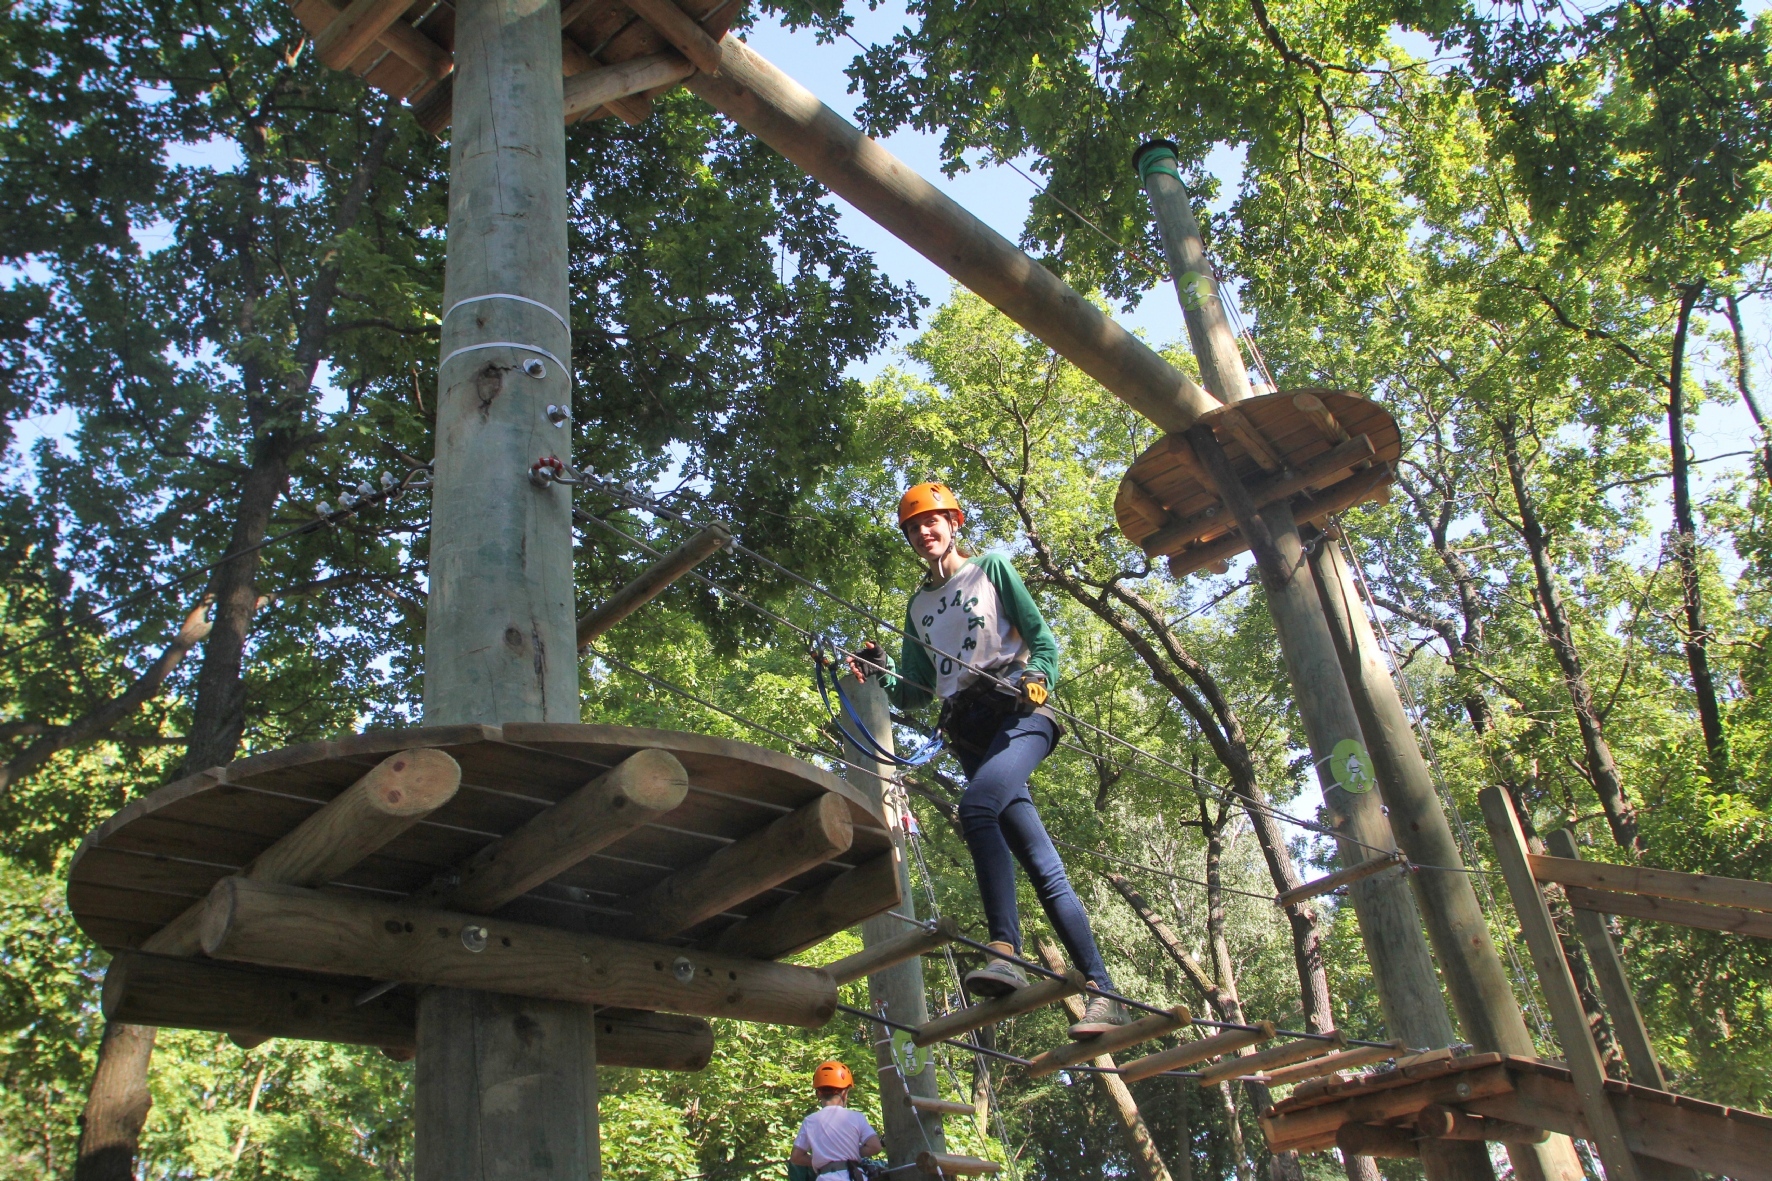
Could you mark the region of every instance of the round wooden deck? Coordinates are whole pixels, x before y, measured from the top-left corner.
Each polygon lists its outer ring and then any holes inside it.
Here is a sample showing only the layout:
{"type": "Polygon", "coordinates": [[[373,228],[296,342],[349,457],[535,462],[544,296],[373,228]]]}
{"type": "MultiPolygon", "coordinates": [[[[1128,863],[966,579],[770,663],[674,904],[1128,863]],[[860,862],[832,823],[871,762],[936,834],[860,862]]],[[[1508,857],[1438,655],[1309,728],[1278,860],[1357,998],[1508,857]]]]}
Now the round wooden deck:
{"type": "Polygon", "coordinates": [[[848,850],[658,942],[710,947],[766,959],[788,954],[899,902],[886,821],[859,790],[809,764],[751,744],[686,733],[598,725],[514,724],[389,731],[297,746],[242,760],[171,784],[127,806],[91,833],[77,851],[70,872],[68,902],[80,927],[107,950],[136,948],[270,848],[388,756],[412,748],[438,748],[459,762],[463,778],[454,798],[342,874],[317,886],[324,893],[389,903],[415,894],[640,749],[671,752],[688,772],[689,790],[681,805],[542,883],[495,912],[503,918],[580,933],[620,935],[632,921],[623,904],[825,795],[841,797],[854,828],[848,850]],[[770,910],[796,900],[795,920],[765,932],[770,910]],[[751,939],[738,926],[752,915],[751,939]]]}

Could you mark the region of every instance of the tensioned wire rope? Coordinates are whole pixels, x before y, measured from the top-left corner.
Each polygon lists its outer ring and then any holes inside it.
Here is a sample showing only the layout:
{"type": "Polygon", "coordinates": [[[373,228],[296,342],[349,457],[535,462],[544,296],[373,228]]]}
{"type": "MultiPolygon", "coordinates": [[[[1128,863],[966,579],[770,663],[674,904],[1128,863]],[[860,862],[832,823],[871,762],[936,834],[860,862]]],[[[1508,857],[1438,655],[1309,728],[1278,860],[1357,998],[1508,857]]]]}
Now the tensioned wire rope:
{"type": "MultiPolygon", "coordinates": [[[[1261,813],[1287,824],[1388,857],[1396,851],[1367,843],[1323,825],[1281,812],[1270,804],[1257,803],[1231,793],[1224,786],[1056,706],[1049,706],[1057,716],[1096,734],[1135,757],[1141,757],[1215,791],[1216,795],[1148,773],[1130,763],[1118,767],[1191,792],[1203,799],[1261,813]]],[[[1012,692],[1019,692],[1018,687],[993,672],[937,650],[932,645],[797,572],[732,539],[731,549],[776,571],[890,633],[1012,692]]],[[[692,528],[700,523],[627,485],[618,485],[587,470],[577,472],[577,482],[638,509],[692,528]]],[[[689,574],[721,595],[731,597],[815,642],[820,636],[693,570],[689,574]]],[[[587,511],[574,509],[574,518],[599,525],[656,557],[663,555],[618,527],[587,511]]],[[[832,645],[840,653],[877,672],[886,673],[890,671],[840,646],[832,645]]],[[[1450,872],[1485,872],[1464,867],[1443,867],[1409,862],[1416,869],[1450,872]]],[[[1100,754],[1064,739],[1058,744],[1095,760],[1100,754]]]]}

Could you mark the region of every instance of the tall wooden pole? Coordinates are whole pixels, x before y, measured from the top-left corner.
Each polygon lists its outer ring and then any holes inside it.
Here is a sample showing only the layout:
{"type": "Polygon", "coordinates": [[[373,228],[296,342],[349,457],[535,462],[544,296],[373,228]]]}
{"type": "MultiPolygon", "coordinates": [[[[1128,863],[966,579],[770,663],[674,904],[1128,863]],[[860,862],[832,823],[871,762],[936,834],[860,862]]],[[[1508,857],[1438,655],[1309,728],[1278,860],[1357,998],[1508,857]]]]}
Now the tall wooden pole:
{"type": "MultiPolygon", "coordinates": [[[[1467,1038],[1481,1051],[1533,1057],[1537,1052],[1475,894],[1458,846],[1434,788],[1432,777],[1347,567],[1333,538],[1325,538],[1312,557],[1312,570],[1397,842],[1414,863],[1445,868],[1410,874],[1447,990],[1467,1038]]],[[[1508,1152],[1522,1181],[1543,1177],[1560,1181],[1578,1181],[1584,1174],[1570,1138],[1556,1134],[1542,1144],[1509,1144],[1508,1152]]]]}
{"type": "MultiPolygon", "coordinates": [[[[1322,789],[1327,824],[1336,832],[1343,866],[1352,867],[1395,846],[1369,771],[1359,723],[1289,503],[1258,510],[1208,425],[1192,426],[1186,434],[1204,471],[1250,541],[1322,789]]],[[[1394,874],[1366,878],[1348,887],[1390,1035],[1417,1047],[1444,1047],[1454,1042],[1453,1026],[1441,998],[1419,914],[1408,886],[1394,874]]],[[[1421,1158],[1430,1181],[1492,1181],[1493,1171],[1481,1143],[1424,1141],[1421,1158]]],[[[1200,319],[1202,331],[1193,341],[1202,370],[1238,348],[1220,311],[1216,317],[1200,319]]],[[[1192,215],[1182,224],[1172,221],[1164,233],[1193,238],[1184,255],[1204,258],[1192,215]]],[[[1143,178],[1173,196],[1180,189],[1180,206],[1187,206],[1178,175],[1158,171],[1143,178]]],[[[1241,400],[1248,392],[1247,381],[1221,388],[1228,401],[1241,400]]],[[[1152,202],[1159,217],[1175,212],[1176,201],[1152,202]]],[[[1218,302],[1214,287],[1207,302],[1218,302]]]]}
{"type": "MultiPolygon", "coordinates": [[[[914,1111],[905,1101],[906,1093],[935,1099],[940,1091],[932,1054],[923,1070],[906,1078],[894,1060],[890,1030],[876,1025],[869,1031],[875,1042],[883,1120],[882,1137],[890,1168],[913,1164],[920,1152],[946,1152],[941,1113],[914,1111]]],[[[845,758],[856,765],[845,769],[845,776],[869,796],[891,823],[902,900],[898,912],[914,918],[918,912],[912,890],[901,817],[884,790],[893,768],[845,738],[845,758]]],[[[929,1021],[922,958],[916,957],[868,975],[869,999],[874,1011],[899,1024],[920,1026],[929,1021]]],[[[874,677],[858,683],[845,675],[842,686],[874,740],[889,752],[893,747],[889,703],[884,689],[874,677]]],[[[910,927],[889,915],[878,916],[862,923],[863,947],[872,947],[904,934],[910,927]]],[[[840,714],[846,732],[854,723],[840,714]]]]}
{"type": "MultiPolygon", "coordinates": [[[[569,489],[531,483],[530,466],[545,455],[570,460],[568,432],[550,425],[545,407],[569,402],[566,191],[559,0],[457,0],[455,20],[455,70],[447,262],[440,366],[426,648],[425,721],[431,725],[580,720],[574,633],[569,489]]],[[[594,1027],[589,1007],[433,987],[418,1000],[415,1170],[418,1181],[584,1181],[600,1177],[594,1027]]]]}

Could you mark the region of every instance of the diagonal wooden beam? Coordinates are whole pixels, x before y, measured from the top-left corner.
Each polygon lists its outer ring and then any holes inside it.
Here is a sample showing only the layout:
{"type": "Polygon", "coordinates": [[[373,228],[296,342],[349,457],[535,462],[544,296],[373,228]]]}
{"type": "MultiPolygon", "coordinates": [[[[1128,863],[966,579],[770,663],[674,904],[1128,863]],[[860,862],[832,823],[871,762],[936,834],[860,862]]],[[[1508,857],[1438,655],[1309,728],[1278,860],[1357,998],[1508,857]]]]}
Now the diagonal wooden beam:
{"type": "Polygon", "coordinates": [[[1202,1069],[1199,1074],[1198,1085],[1203,1087],[1215,1085],[1219,1082],[1247,1075],[1258,1075],[1269,1069],[1275,1069],[1332,1054],[1345,1048],[1345,1036],[1338,1031],[1328,1040],[1302,1038],[1247,1056],[1229,1056],[1220,1062],[1202,1069]]]}
{"type": "Polygon", "coordinates": [[[710,74],[718,72],[722,63],[722,47],[672,0],[624,0],[627,6],[674,46],[701,72],[710,74]]]}
{"type": "Polygon", "coordinates": [[[361,53],[372,45],[399,20],[411,4],[411,0],[352,0],[315,39],[315,51],[323,63],[334,69],[346,69],[361,53]]]}
{"type": "Polygon", "coordinates": [[[1233,1054],[1239,1049],[1273,1039],[1276,1029],[1272,1023],[1263,1021],[1251,1030],[1233,1030],[1191,1042],[1124,1064],[1121,1068],[1121,1076],[1128,1084],[1171,1070],[1180,1069],[1225,1054],[1233,1054]]]}
{"type": "Polygon", "coordinates": [[[840,986],[940,948],[959,937],[958,923],[950,916],[942,916],[931,930],[913,929],[905,934],[870,947],[824,966],[840,986]]]}
{"type": "MultiPolygon", "coordinates": [[[[564,83],[564,117],[569,122],[614,101],[641,94],[655,87],[679,81],[688,76],[695,67],[674,52],[640,57],[609,66],[597,66],[567,78],[564,83]]],[[[587,642],[583,633],[584,621],[580,620],[580,644],[587,642]]]]}
{"type": "Polygon", "coordinates": [[[900,903],[902,897],[895,852],[889,850],[846,872],[747,917],[720,933],[709,944],[715,950],[730,954],[770,958],[796,953],[900,903]]]}
{"type": "Polygon", "coordinates": [[[836,983],[822,970],[587,934],[388,901],[333,895],[234,877],[219,882],[206,901],[202,929],[202,949],[213,958],[285,968],[546,999],[818,1028],[835,1013],[836,983]]]}
{"type": "MultiPolygon", "coordinates": [[[[454,797],[461,779],[460,767],[452,757],[440,750],[420,748],[391,755],[266,850],[243,871],[243,876],[260,881],[303,886],[322,885],[343,874],[454,797]]],[[[145,951],[171,955],[193,955],[200,949],[199,926],[205,904],[199,901],[142,944],[145,951]]]]}
{"type": "MultiPolygon", "coordinates": [[[[669,553],[659,558],[597,608],[577,620],[577,642],[580,650],[654,598],[704,560],[731,544],[731,534],[723,525],[706,526],[669,553]]],[[[630,95],[658,84],[678,80],[690,73],[689,63],[673,54],[635,59],[568,80],[567,113],[570,118],[575,100],[584,111],[617,96],[615,90],[630,95]],[[584,84],[576,101],[572,88],[588,77],[593,81],[584,84]]]]}
{"type": "MultiPolygon", "coordinates": [[[[454,69],[453,55],[416,28],[400,19],[397,11],[395,18],[385,25],[354,54],[335,63],[332,59],[322,59],[335,68],[346,69],[354,58],[372,44],[377,43],[431,79],[442,79],[450,75],[454,69]]],[[[334,41],[363,26],[370,10],[384,0],[357,0],[342,12],[331,7],[330,0],[313,0],[317,4],[335,13],[320,37],[332,36],[334,41]],[[361,10],[348,26],[339,23],[354,10],[361,10]]],[[[373,18],[379,22],[384,9],[373,18]]]]}
{"type": "Polygon", "coordinates": [[[662,939],[687,929],[827,861],[847,850],[853,842],[853,826],[847,800],[831,792],[779,819],[761,831],[737,841],[697,863],[676,872],[654,886],[615,905],[630,916],[621,926],[626,936],[639,939],[662,939]]]}
{"type": "Polygon", "coordinates": [[[483,848],[455,873],[445,876],[413,896],[412,902],[481,914],[490,913],[639,828],[678,808],[688,792],[688,776],[679,760],[667,750],[645,749],[633,754],[556,805],[540,813],[513,832],[483,848]]]}
{"type": "MultiPolygon", "coordinates": [[[[1192,1016],[1186,1007],[1178,1005],[1165,1014],[1149,1015],[1120,1026],[1109,1032],[1061,1045],[1036,1057],[1025,1070],[1029,1079],[1042,1077],[1064,1068],[1172,1033],[1190,1022],[1192,1016]]],[[[1073,1013],[1076,1020],[1081,1020],[1081,1009],[1073,1013]]]]}
{"type": "Polygon", "coordinates": [[[938,1017],[918,1028],[911,1038],[916,1047],[927,1046],[1056,1002],[1082,992],[1087,985],[1087,979],[1075,969],[1069,969],[1061,979],[1043,979],[1010,993],[938,1017]]]}

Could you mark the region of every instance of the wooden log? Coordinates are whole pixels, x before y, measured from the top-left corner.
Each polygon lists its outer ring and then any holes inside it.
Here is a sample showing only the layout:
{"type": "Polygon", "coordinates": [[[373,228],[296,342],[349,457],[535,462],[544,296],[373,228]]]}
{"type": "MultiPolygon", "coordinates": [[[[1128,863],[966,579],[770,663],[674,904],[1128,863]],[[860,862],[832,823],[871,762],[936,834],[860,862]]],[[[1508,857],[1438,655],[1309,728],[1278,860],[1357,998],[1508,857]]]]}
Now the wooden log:
{"type": "Polygon", "coordinates": [[[1263,1081],[1269,1085],[1285,1085],[1333,1074],[1393,1058],[1401,1059],[1407,1052],[1409,1046],[1399,1039],[1387,1046],[1357,1047],[1311,1060],[1265,1072],[1263,1081]]]}
{"type": "Polygon", "coordinates": [[[1293,405],[1312,422],[1326,439],[1333,443],[1344,443],[1349,440],[1349,435],[1323,401],[1314,394],[1302,393],[1293,396],[1293,405]]]}
{"type": "Polygon", "coordinates": [[[630,938],[655,940],[674,935],[817,866],[847,850],[853,842],[853,824],[847,799],[829,792],[766,827],[673,874],[656,885],[617,904],[628,915],[621,927],[630,938]]]}
{"type": "Polygon", "coordinates": [[[1434,1104],[1423,1108],[1416,1116],[1416,1127],[1421,1134],[1430,1138],[1473,1141],[1491,1141],[1511,1143],[1544,1143],[1551,1134],[1550,1129],[1474,1115],[1450,1106],[1434,1104]]]}
{"type": "MultiPolygon", "coordinates": [[[[429,78],[440,80],[450,76],[454,67],[453,55],[420,31],[402,20],[396,19],[384,28],[377,39],[382,47],[412,66],[429,78]]],[[[317,5],[321,5],[332,14],[328,29],[335,25],[342,14],[330,4],[329,0],[312,0],[317,5]]],[[[337,68],[343,69],[349,66],[347,62],[337,68]]]]}
{"type": "MultiPolygon", "coordinates": [[[[1577,907],[1573,912],[1578,934],[1600,987],[1606,1011],[1625,1057],[1633,1082],[1659,1090],[1667,1090],[1663,1073],[1627,975],[1603,913],[1577,907]]],[[[1546,844],[1557,857],[1579,861],[1579,852],[1572,833],[1566,828],[1558,828],[1547,835],[1546,844]]]]}
{"type": "Polygon", "coordinates": [[[892,940],[870,947],[827,965],[823,968],[841,985],[863,978],[885,968],[910,960],[951,943],[959,934],[958,922],[949,915],[939,918],[933,930],[912,930],[892,940]]]}
{"type": "Polygon", "coordinates": [[[1087,985],[1087,978],[1072,968],[1060,979],[1042,979],[1004,996],[993,998],[935,1019],[920,1027],[911,1039],[918,1046],[927,1046],[1056,1002],[1067,996],[1082,992],[1087,985]]]}
{"type": "MultiPolygon", "coordinates": [[[[577,620],[577,642],[580,650],[652,599],[702,561],[730,544],[732,536],[724,526],[716,524],[703,528],[677,548],[656,561],[599,606],[577,620]]],[[[579,111],[591,110],[607,101],[686,77],[691,68],[688,62],[672,53],[631,60],[575,77],[565,85],[567,118],[579,111]]],[[[659,0],[675,9],[669,0],[659,0]]]]}
{"type": "Polygon", "coordinates": [[[413,903],[484,914],[492,912],[638,828],[676,809],[688,792],[688,776],[679,760],[668,751],[644,748],[506,836],[485,847],[455,873],[413,896],[413,903]]]}
{"type": "Polygon", "coordinates": [[[1239,410],[1227,410],[1216,415],[1213,420],[1214,430],[1221,430],[1238,442],[1254,462],[1266,472],[1277,473],[1284,469],[1285,464],[1282,458],[1239,410]]]}
{"type": "MultiPolygon", "coordinates": [[[[1296,471],[1284,473],[1250,487],[1250,497],[1259,509],[1273,504],[1311,488],[1331,483],[1359,463],[1369,461],[1376,453],[1368,435],[1362,435],[1331,449],[1296,471]]],[[[1148,555],[1154,557],[1179,553],[1181,548],[1218,530],[1235,529],[1235,521],[1229,512],[1220,507],[1191,516],[1147,537],[1140,545],[1148,555]]]]}
{"type": "Polygon", "coordinates": [[[685,85],[994,306],[1164,430],[1179,431],[1219,405],[1216,399],[1112,320],[1056,276],[925,181],[911,169],[735,37],[723,39],[720,73],[693,75],[685,85]]]}
{"type": "Polygon", "coordinates": [[[1577,909],[1667,923],[1700,929],[1772,939],[1772,916],[1762,911],[1733,907],[1709,905],[1648,896],[1567,886],[1565,890],[1571,906],[1577,909]]]}
{"type": "MultiPolygon", "coordinates": [[[[1491,1064],[1479,1069],[1450,1072],[1332,1102],[1293,1111],[1260,1116],[1260,1123],[1273,1151],[1311,1151],[1334,1143],[1336,1129],[1347,1123],[1383,1123],[1413,1119],[1415,1113],[1432,1102],[1468,1106],[1473,1102],[1511,1093],[1515,1083],[1499,1055],[1485,1056],[1491,1064]]],[[[1431,1064],[1423,1069],[1437,1069],[1431,1064]]]]}
{"type": "Polygon", "coordinates": [[[1369,1124],[1346,1124],[1336,1132],[1335,1144],[1345,1156],[1363,1156],[1379,1158],[1414,1158],[1421,1154],[1414,1138],[1405,1129],[1369,1124]]]}
{"type": "Polygon", "coordinates": [[[1772,884],[1749,880],[1683,873],[1669,870],[1586,861],[1560,856],[1529,855],[1529,865],[1536,880],[1591,889],[1652,896],[1689,902],[1738,907],[1772,913],[1772,884]]]}
{"type": "Polygon", "coordinates": [[[915,1111],[942,1114],[962,1115],[972,1117],[977,1117],[977,1107],[973,1104],[926,1097],[918,1095],[908,1094],[904,1096],[904,1104],[915,1111]]]}
{"type": "Polygon", "coordinates": [[[1392,481],[1393,475],[1388,465],[1376,464],[1370,468],[1331,486],[1318,495],[1300,498],[1294,505],[1295,520],[1300,524],[1318,524],[1331,514],[1343,511],[1371,498],[1378,497],[1382,502],[1388,498],[1388,486],[1392,481]]]}
{"type": "Polygon", "coordinates": [[[1174,522],[1167,509],[1151,493],[1135,480],[1128,477],[1123,479],[1122,485],[1128,501],[1133,509],[1137,513],[1147,522],[1150,532],[1159,532],[1169,527],[1174,522]]]}
{"type": "MultiPolygon", "coordinates": [[[[453,758],[441,750],[421,748],[391,755],[256,858],[243,873],[254,880],[306,886],[321,885],[343,873],[449,801],[458,789],[462,772],[453,758]]],[[[145,951],[169,955],[195,955],[200,948],[200,926],[205,905],[199,901],[142,943],[145,951]]]]}
{"type": "Polygon", "coordinates": [[[966,1156],[925,1151],[918,1154],[916,1160],[919,1170],[926,1174],[944,1176],[968,1176],[995,1175],[1001,1171],[1001,1165],[992,1161],[966,1156]]]}
{"type": "Polygon", "coordinates": [[[566,931],[396,903],[334,896],[229,877],[218,883],[208,900],[203,926],[203,948],[211,957],[272,966],[494,992],[545,999],[666,1011],[818,1028],[835,1012],[836,985],[823,971],[566,931]]]}
{"type": "Polygon", "coordinates": [[[903,901],[895,853],[888,851],[857,867],[737,922],[714,938],[709,945],[714,950],[729,954],[772,958],[800,951],[903,901]]]}
{"type": "Polygon", "coordinates": [[[1171,1033],[1189,1023],[1192,1015],[1185,1006],[1177,1005],[1166,1014],[1146,1016],[1105,1033],[1063,1044],[1038,1056],[1024,1069],[1028,1078],[1040,1078],[1061,1069],[1171,1033]]]}
{"type": "Polygon", "coordinates": [[[1170,556],[1166,561],[1171,578],[1179,579],[1202,569],[1209,569],[1216,573],[1224,573],[1220,567],[1225,565],[1229,559],[1249,549],[1249,544],[1240,531],[1234,529],[1228,533],[1205,543],[1187,548],[1170,556]]]}
{"type": "Polygon", "coordinates": [[[1570,1067],[1591,1133],[1589,1140],[1602,1159],[1609,1181],[1641,1181],[1641,1176],[1618,1121],[1605,1096],[1606,1075],[1587,1022],[1587,1018],[1551,916],[1527,861],[1529,852],[1510,799],[1499,786],[1482,790],[1480,800],[1495,851],[1533,960],[1557,1036],[1570,1067]]]}
{"type": "Polygon", "coordinates": [[[719,71],[722,63],[721,46],[672,0],[623,0],[627,5],[670,43],[701,72],[711,74],[719,71]]]}
{"type": "Polygon", "coordinates": [[[1200,1072],[1199,1085],[1208,1086],[1233,1078],[1258,1075],[1266,1071],[1333,1054],[1345,1048],[1345,1036],[1339,1031],[1334,1031],[1330,1038],[1323,1040],[1302,1038],[1244,1057],[1228,1056],[1218,1063],[1205,1068],[1200,1072]]]}
{"type": "Polygon", "coordinates": [[[1275,905],[1284,908],[1304,900],[1326,894],[1334,890],[1375,875],[1395,866],[1405,864],[1407,858],[1399,850],[1386,855],[1370,859],[1291,889],[1275,896],[1275,905]]]}
{"type": "Polygon", "coordinates": [[[315,39],[314,49],[321,61],[331,68],[342,70],[379,39],[404,13],[411,5],[411,0],[352,0],[315,39]]]}
{"type": "Polygon", "coordinates": [[[1271,1022],[1262,1021],[1253,1030],[1232,1030],[1194,1041],[1121,1065],[1121,1077],[1130,1084],[1170,1070],[1179,1070],[1224,1054],[1233,1054],[1239,1049],[1270,1040],[1275,1036],[1276,1028],[1271,1022]]]}
{"type": "MultiPolygon", "coordinates": [[[[135,1024],[227,1033],[241,1043],[280,1038],[378,1046],[397,1055],[410,1055],[415,1045],[416,1000],[409,990],[394,990],[360,1005],[354,1001],[369,981],[263,969],[236,964],[125,951],[115,955],[105,977],[101,1003],[107,1019],[135,1024]]],[[[603,1065],[699,1072],[710,1060],[713,1047],[712,1028],[700,1018],[610,1007],[597,1013],[598,1060],[603,1065]]]]}

